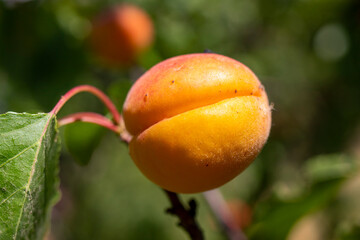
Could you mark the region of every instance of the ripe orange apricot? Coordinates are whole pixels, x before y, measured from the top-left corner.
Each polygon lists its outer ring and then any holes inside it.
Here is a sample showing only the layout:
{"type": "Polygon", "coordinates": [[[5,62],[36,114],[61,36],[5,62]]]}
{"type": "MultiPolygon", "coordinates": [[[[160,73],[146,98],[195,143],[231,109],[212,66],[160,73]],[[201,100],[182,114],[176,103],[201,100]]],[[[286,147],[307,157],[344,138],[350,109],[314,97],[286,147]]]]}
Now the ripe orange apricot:
{"type": "Polygon", "coordinates": [[[123,109],[123,115],[126,128],[133,137],[129,146],[132,159],[145,176],[166,190],[182,193],[192,193],[204,191],[218,187],[231,180],[245,169],[256,157],[268,138],[271,122],[271,110],[265,90],[253,72],[239,61],[220,55],[204,53],[184,55],[168,59],[154,66],[138,79],[128,93],[123,109]]]}
{"type": "Polygon", "coordinates": [[[90,41],[93,51],[106,63],[113,66],[118,66],[129,65],[135,60],[137,56],[149,47],[153,41],[154,29],[152,21],[145,11],[136,6],[127,4],[123,4],[112,8],[102,13],[93,21],[92,30],[90,34],[90,41]]]}

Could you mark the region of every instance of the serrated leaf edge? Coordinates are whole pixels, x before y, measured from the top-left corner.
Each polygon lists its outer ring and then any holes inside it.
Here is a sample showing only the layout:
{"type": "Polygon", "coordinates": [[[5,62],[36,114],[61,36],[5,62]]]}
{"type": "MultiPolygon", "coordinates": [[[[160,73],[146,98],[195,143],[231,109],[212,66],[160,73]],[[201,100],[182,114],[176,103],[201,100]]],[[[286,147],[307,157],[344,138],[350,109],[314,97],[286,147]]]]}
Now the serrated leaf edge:
{"type": "Polygon", "coordinates": [[[32,123],[28,125],[18,128],[14,130],[9,131],[1,134],[3,135],[1,136],[5,136],[10,134],[10,133],[18,131],[23,129],[24,128],[34,125],[35,125],[41,121],[41,118],[40,120],[32,123]]]}

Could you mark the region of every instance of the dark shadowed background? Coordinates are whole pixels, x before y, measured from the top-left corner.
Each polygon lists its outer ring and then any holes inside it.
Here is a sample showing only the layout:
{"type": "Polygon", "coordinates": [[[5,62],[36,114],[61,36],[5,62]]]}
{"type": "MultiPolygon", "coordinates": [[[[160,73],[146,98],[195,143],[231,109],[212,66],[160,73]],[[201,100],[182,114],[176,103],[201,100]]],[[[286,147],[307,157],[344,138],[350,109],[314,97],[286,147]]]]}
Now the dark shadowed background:
{"type": "MultiPolygon", "coordinates": [[[[338,240],[360,239],[360,2],[355,0],[188,0],[147,0],[128,1],[142,8],[150,15],[155,27],[155,41],[151,48],[141,55],[135,65],[125,68],[110,68],[100,63],[87,42],[93,17],[105,8],[121,2],[117,1],[91,0],[30,1],[2,0],[0,4],[0,114],[9,111],[24,112],[49,112],[65,91],[79,84],[91,84],[105,91],[114,101],[120,111],[128,89],[141,74],[159,61],[176,55],[201,52],[205,49],[237,59],[252,69],[262,82],[274,106],[272,130],[267,144],[258,158],[244,173],[220,189],[249,239],[338,240]]],[[[64,149],[61,159],[61,181],[62,199],[53,211],[52,227],[48,240],[129,239],[187,239],[186,234],[176,226],[177,219],[164,213],[169,204],[164,192],[142,176],[131,161],[126,147],[110,132],[94,125],[78,123],[61,128],[64,149]],[[76,163],[88,160],[89,164],[83,166],[76,163]]],[[[182,196],[186,200],[193,197],[199,202],[199,220],[207,239],[225,239],[201,194],[182,196]]],[[[86,93],[73,98],[60,113],[60,117],[76,111],[94,111],[105,114],[105,109],[98,100],[86,93]]]]}

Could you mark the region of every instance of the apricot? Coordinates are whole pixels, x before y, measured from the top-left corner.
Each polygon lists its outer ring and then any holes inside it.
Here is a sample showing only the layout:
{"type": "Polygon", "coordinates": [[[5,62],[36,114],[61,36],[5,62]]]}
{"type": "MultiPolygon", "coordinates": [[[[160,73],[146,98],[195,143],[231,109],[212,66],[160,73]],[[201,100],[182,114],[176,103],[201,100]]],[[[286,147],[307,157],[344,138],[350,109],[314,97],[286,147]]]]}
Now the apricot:
{"type": "Polygon", "coordinates": [[[127,4],[116,6],[106,11],[102,12],[99,16],[94,19],[90,36],[90,43],[93,50],[102,61],[112,66],[118,66],[129,65],[135,61],[139,54],[146,50],[153,43],[154,28],[151,18],[143,10],[136,6],[127,4]]]}
{"type": "Polygon", "coordinates": [[[133,136],[129,146],[130,155],[137,166],[145,176],[158,185],[167,190],[180,193],[194,193],[209,190],[220,186],[231,180],[249,166],[259,153],[268,138],[271,122],[271,110],[265,90],[253,72],[240,62],[222,55],[204,53],[184,55],[168,59],[154,66],[138,79],[129,91],[123,107],[124,123],[129,133],[133,136]]]}

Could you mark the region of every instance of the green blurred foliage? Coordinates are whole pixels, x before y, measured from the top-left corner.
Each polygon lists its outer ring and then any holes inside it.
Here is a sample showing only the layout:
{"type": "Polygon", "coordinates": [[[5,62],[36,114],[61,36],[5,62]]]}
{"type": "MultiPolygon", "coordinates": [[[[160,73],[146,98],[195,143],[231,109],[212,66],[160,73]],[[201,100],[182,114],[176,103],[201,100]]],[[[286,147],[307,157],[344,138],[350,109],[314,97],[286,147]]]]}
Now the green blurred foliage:
{"type": "Polygon", "coordinates": [[[67,151],[69,152],[76,162],[77,161],[80,165],[85,165],[89,163],[90,160],[93,153],[97,147],[101,139],[104,132],[103,128],[97,125],[88,123],[75,123],[66,126],[64,130],[64,138],[67,151]]]}
{"type": "MultiPolygon", "coordinates": [[[[360,239],[360,179],[359,175],[360,139],[360,2],[355,0],[294,0],[290,1],[272,0],[182,0],[130,1],[146,10],[154,21],[156,34],[153,46],[139,58],[138,64],[127,69],[110,69],[100,64],[89,47],[87,38],[91,28],[91,19],[102,10],[121,1],[84,0],[36,1],[6,0],[0,3],[0,112],[12,111],[25,112],[49,111],[66,91],[79,84],[91,84],[107,92],[120,110],[131,84],[146,70],[161,60],[177,55],[209,50],[235,58],[250,67],[263,83],[274,106],[272,131],[268,142],[258,159],[241,175],[221,189],[226,199],[239,199],[249,205],[253,211],[252,224],[244,230],[250,239],[360,239]]],[[[164,213],[169,204],[161,190],[143,177],[132,163],[125,146],[110,133],[102,137],[79,126],[65,130],[71,149],[78,149],[77,158],[91,159],[88,166],[78,166],[67,152],[63,153],[61,170],[63,198],[54,210],[50,239],[186,239],[186,234],[176,226],[176,219],[164,213]]],[[[201,195],[182,196],[187,200],[194,196],[199,203],[199,221],[208,239],[225,239],[201,195]]],[[[106,113],[104,108],[94,97],[84,94],[74,98],[60,113],[60,117],[76,111],[91,111],[106,113]]]]}

